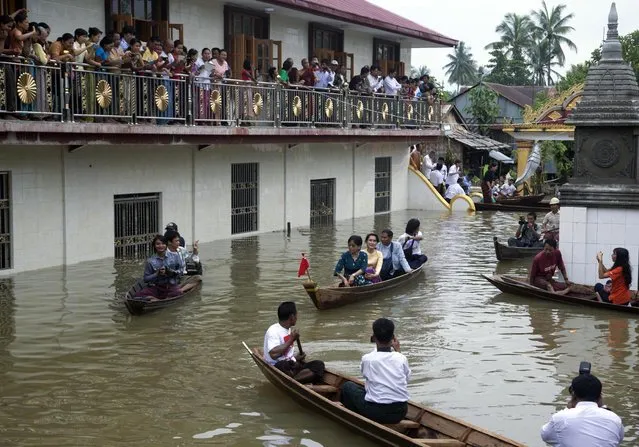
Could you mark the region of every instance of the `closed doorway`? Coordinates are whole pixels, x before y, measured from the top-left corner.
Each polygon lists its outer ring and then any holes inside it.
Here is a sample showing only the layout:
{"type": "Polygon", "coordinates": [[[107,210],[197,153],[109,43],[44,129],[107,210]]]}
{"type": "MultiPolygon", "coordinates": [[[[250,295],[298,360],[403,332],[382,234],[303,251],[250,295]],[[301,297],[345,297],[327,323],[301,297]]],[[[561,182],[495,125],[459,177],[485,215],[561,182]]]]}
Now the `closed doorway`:
{"type": "Polygon", "coordinates": [[[335,220],[335,186],[336,178],[326,179],[311,180],[310,197],[310,227],[333,225],[335,220]]]}

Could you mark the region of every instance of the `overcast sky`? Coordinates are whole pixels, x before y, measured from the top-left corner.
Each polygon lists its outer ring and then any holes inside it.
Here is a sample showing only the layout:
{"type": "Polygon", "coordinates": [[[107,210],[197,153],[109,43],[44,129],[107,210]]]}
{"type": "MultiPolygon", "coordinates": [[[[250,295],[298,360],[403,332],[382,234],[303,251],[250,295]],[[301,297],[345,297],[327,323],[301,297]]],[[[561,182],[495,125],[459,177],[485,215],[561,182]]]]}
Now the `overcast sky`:
{"type": "MultiPolygon", "coordinates": [[[[494,0],[367,0],[393,12],[449,37],[465,42],[470,46],[475,59],[480,66],[487,64],[490,57],[484,46],[499,39],[495,29],[506,13],[528,14],[532,10],[541,8],[541,0],[518,0],[514,1],[494,0]]],[[[565,13],[573,13],[575,17],[571,24],[576,30],[569,36],[579,49],[577,53],[565,48],[567,66],[558,70],[561,74],[573,64],[580,63],[589,58],[592,51],[600,45],[612,1],[605,0],[547,0],[548,8],[562,3],[567,5],[565,13]]],[[[412,53],[412,66],[427,65],[440,82],[445,79],[445,71],[442,67],[448,63],[447,54],[452,53],[452,49],[415,49],[412,53]]],[[[639,0],[616,0],[619,17],[619,31],[622,36],[639,28],[639,0]]]]}

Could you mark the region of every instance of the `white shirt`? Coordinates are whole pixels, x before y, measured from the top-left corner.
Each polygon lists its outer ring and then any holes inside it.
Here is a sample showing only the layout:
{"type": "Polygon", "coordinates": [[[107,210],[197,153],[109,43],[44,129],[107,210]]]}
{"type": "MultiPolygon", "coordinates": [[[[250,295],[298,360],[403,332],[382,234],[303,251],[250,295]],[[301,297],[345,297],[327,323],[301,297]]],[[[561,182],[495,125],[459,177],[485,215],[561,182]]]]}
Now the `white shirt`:
{"type": "Polygon", "coordinates": [[[443,183],[443,179],[444,179],[442,172],[438,170],[432,170],[429,178],[432,184],[436,187],[443,183]]]}
{"type": "MultiPolygon", "coordinates": [[[[167,60],[164,65],[164,66],[169,65],[171,65],[175,63],[175,59],[172,53],[167,54],[166,52],[162,51],[161,55],[160,53],[160,58],[167,58],[167,60]]],[[[170,75],[166,73],[162,72],[162,78],[166,79],[170,79],[170,75]]]]}
{"type": "Polygon", "coordinates": [[[555,447],[617,447],[624,438],[624,429],[621,419],[614,412],[598,407],[596,402],[578,402],[575,408],[562,410],[554,414],[548,423],[541,428],[541,437],[543,441],[555,447]]]}
{"type": "Polygon", "coordinates": [[[464,195],[465,193],[464,189],[458,184],[456,183],[449,186],[445,193],[445,198],[450,200],[451,199],[455,196],[460,195],[464,195]]]}
{"type": "Polygon", "coordinates": [[[387,76],[384,80],[383,82],[384,90],[387,95],[397,95],[397,91],[401,90],[401,84],[394,78],[389,77],[391,76],[387,76]]]}
{"type": "Polygon", "coordinates": [[[456,164],[452,164],[447,173],[446,184],[448,185],[452,185],[457,184],[457,181],[459,177],[459,172],[458,168],[456,164]]]}
{"type": "Polygon", "coordinates": [[[428,154],[424,156],[422,165],[422,169],[424,176],[428,179],[430,179],[430,175],[432,170],[434,166],[433,162],[428,154]]]}
{"type": "MultiPolygon", "coordinates": [[[[83,52],[75,56],[75,62],[80,64],[84,63],[86,54],[86,51],[83,52]]],[[[81,44],[77,41],[74,41],[73,46],[74,51],[76,51],[87,48],[85,43],[81,44]]],[[[85,68],[81,67],[77,67],[78,70],[82,70],[85,68]]]]}
{"type": "Polygon", "coordinates": [[[508,184],[504,184],[501,189],[502,196],[503,195],[504,195],[508,197],[512,197],[515,193],[517,188],[513,185],[508,184]]]}
{"type": "MultiPolygon", "coordinates": [[[[420,241],[412,239],[411,238],[409,243],[409,234],[405,233],[396,240],[402,247],[402,249],[407,249],[412,246],[412,255],[420,255],[422,254],[420,245],[420,241]]],[[[423,236],[421,231],[418,231],[417,235],[419,238],[423,236]]]]}
{"type": "Polygon", "coordinates": [[[377,92],[382,86],[383,84],[383,80],[375,78],[374,76],[369,73],[367,76],[369,82],[372,90],[373,92],[377,92]]]}
{"type": "Polygon", "coordinates": [[[444,164],[442,164],[442,168],[441,171],[444,178],[446,178],[448,174],[448,169],[446,165],[444,164]]]}
{"type": "Polygon", "coordinates": [[[290,329],[283,328],[279,323],[275,323],[269,327],[269,328],[266,332],[264,339],[263,351],[264,359],[269,364],[273,365],[279,361],[284,360],[290,360],[295,361],[295,349],[293,345],[290,348],[285,354],[275,360],[270,357],[269,352],[274,348],[287,342],[290,336],[290,329]]]}
{"type": "Polygon", "coordinates": [[[408,381],[411,373],[406,357],[402,354],[397,352],[379,352],[376,350],[363,356],[361,364],[361,370],[362,374],[365,379],[365,401],[382,404],[386,404],[409,401],[410,397],[407,388],[408,381]]]}

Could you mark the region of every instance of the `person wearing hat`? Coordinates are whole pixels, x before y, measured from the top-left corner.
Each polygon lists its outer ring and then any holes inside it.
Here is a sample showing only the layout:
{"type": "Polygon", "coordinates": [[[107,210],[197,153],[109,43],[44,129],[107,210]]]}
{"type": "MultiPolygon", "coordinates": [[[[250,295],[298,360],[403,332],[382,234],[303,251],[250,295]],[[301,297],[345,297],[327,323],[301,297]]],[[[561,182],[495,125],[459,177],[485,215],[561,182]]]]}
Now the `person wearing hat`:
{"type": "Polygon", "coordinates": [[[556,413],[551,418],[541,429],[541,437],[544,442],[555,447],[618,447],[623,440],[624,436],[624,428],[620,417],[610,410],[602,407],[602,385],[598,378],[592,374],[584,373],[574,378],[570,387],[571,399],[567,408],[556,413]]]}
{"type": "MultiPolygon", "coordinates": [[[[178,232],[178,228],[177,224],[173,222],[170,222],[166,225],[165,230],[168,231],[178,232]]],[[[185,241],[184,239],[180,234],[179,239],[179,243],[180,247],[185,247],[185,241]]]]}
{"type": "Polygon", "coordinates": [[[400,353],[400,344],[394,334],[394,324],[390,319],[380,318],[373,323],[373,334],[370,341],[376,343],[376,349],[362,357],[361,368],[362,374],[365,380],[365,389],[353,382],[346,382],[341,387],[341,401],[346,408],[378,423],[389,424],[399,423],[406,415],[408,407],[407,402],[409,398],[407,387],[411,372],[406,357],[400,353]]]}
{"type": "Polygon", "coordinates": [[[560,220],[559,205],[560,203],[558,198],[555,197],[550,200],[550,205],[551,211],[545,215],[542,224],[542,232],[544,235],[544,239],[552,239],[559,240],[559,228],[560,220]]]}

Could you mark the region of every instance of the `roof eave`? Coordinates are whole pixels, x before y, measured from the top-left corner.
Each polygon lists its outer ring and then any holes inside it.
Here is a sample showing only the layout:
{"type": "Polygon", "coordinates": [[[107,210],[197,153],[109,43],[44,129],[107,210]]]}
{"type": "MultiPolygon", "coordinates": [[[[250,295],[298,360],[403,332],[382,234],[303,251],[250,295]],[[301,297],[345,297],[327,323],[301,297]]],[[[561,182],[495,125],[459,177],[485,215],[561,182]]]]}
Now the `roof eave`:
{"type": "Polygon", "coordinates": [[[397,34],[403,36],[428,42],[437,44],[443,47],[454,47],[459,41],[442,35],[417,31],[383,22],[367,17],[359,16],[355,16],[346,12],[325,6],[314,5],[306,7],[306,3],[298,0],[261,0],[265,3],[273,4],[282,7],[325,17],[339,20],[397,34]]]}

